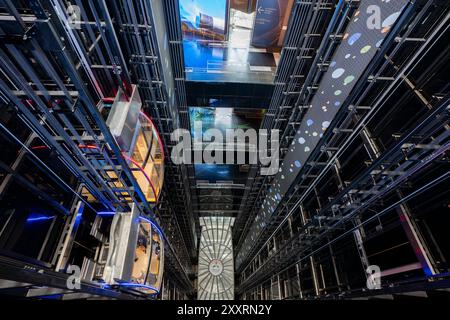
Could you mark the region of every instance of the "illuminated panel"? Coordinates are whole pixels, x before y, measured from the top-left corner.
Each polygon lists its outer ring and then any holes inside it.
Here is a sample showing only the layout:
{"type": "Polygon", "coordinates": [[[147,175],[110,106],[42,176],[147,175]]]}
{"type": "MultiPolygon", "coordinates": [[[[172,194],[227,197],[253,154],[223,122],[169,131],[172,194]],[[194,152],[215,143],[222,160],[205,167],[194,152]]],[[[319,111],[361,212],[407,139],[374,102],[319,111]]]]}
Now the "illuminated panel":
{"type": "Polygon", "coordinates": [[[225,217],[201,217],[200,222],[202,227],[200,243],[198,270],[198,300],[232,300],[234,297],[234,269],[232,239],[232,232],[231,228],[235,218],[225,217]]]}
{"type": "Polygon", "coordinates": [[[138,236],[135,251],[135,255],[131,278],[131,282],[141,284],[145,284],[147,273],[149,267],[152,251],[151,231],[151,227],[150,223],[141,222],[138,227],[138,236]]]}
{"type": "Polygon", "coordinates": [[[226,0],[180,0],[179,3],[183,34],[193,36],[191,37],[202,39],[202,38],[224,40],[227,33],[228,1],[226,0]]]}
{"type": "MultiPolygon", "coordinates": [[[[142,104],[137,86],[133,85],[133,90],[131,98],[127,98],[124,93],[120,90],[115,98],[108,116],[107,123],[122,151],[122,155],[127,161],[140,187],[144,193],[147,201],[153,203],[157,202],[163,184],[164,176],[164,146],[157,130],[151,119],[145,113],[141,111],[142,104]]],[[[116,178],[115,172],[108,172],[111,178],[116,178]]],[[[79,146],[85,148],[95,148],[97,147],[88,145],[86,146],[79,146]]],[[[115,187],[121,187],[119,184],[115,187]]]]}
{"type": "Polygon", "coordinates": [[[256,7],[256,15],[252,37],[252,45],[256,47],[264,47],[262,48],[276,47],[280,42],[280,37],[283,25],[287,25],[287,21],[290,10],[286,10],[292,7],[292,0],[258,0],[256,7]]]}
{"type": "MultiPolygon", "coordinates": [[[[123,287],[128,287],[146,294],[152,295],[160,292],[164,268],[164,245],[161,232],[157,226],[149,220],[143,217],[139,217],[139,212],[133,204],[131,212],[102,212],[97,214],[104,216],[113,216],[110,233],[109,242],[110,244],[107,259],[103,273],[103,279],[106,283],[123,287]]],[[[102,267],[100,264],[98,267],[101,274],[102,267]]]]}
{"type": "Polygon", "coordinates": [[[157,202],[157,200],[161,191],[164,179],[164,151],[162,141],[152,121],[145,113],[141,112],[139,118],[139,123],[137,136],[135,146],[131,157],[124,155],[125,158],[130,162],[130,166],[133,170],[133,174],[142,190],[145,194],[147,201],[152,203],[157,202]]]}
{"type": "Polygon", "coordinates": [[[163,248],[161,236],[155,226],[149,221],[141,217],[139,227],[135,253],[134,263],[132,271],[131,282],[136,285],[141,285],[138,290],[148,294],[159,293],[161,285],[163,272],[163,248]]]}
{"type": "Polygon", "coordinates": [[[237,257],[236,264],[240,264],[253,243],[276,211],[278,205],[283,198],[305,163],[344,102],[371,61],[405,6],[408,1],[404,0],[377,2],[381,10],[382,23],[380,28],[369,29],[367,23],[371,17],[367,12],[368,7],[373,4],[368,1],[362,2],[358,11],[354,14],[341,43],[334,56],[329,69],[325,74],[317,92],[312,101],[311,107],[306,114],[302,123],[271,187],[253,224],[237,257]]]}

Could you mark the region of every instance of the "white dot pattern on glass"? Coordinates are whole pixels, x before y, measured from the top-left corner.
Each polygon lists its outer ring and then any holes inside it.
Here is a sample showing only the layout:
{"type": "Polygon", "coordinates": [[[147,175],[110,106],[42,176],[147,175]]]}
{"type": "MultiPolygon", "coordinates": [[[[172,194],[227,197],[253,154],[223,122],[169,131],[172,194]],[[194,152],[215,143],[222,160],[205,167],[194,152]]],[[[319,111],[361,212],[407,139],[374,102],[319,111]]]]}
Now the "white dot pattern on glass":
{"type": "Polygon", "coordinates": [[[261,210],[252,226],[241,250],[238,254],[236,261],[238,265],[243,259],[247,251],[251,249],[254,241],[273,215],[277,213],[277,206],[282,199],[321,139],[357,82],[383,42],[393,24],[399,18],[404,7],[409,2],[405,0],[398,0],[394,1],[382,0],[379,4],[382,12],[382,16],[386,18],[382,22],[382,29],[369,29],[366,22],[368,17],[367,9],[370,3],[362,2],[357,14],[349,25],[342,42],[331,61],[329,69],[325,74],[317,92],[311,103],[311,107],[306,114],[303,121],[293,141],[292,150],[296,151],[287,154],[269,192],[261,206],[261,210]],[[295,149],[296,145],[301,147],[295,149]]]}

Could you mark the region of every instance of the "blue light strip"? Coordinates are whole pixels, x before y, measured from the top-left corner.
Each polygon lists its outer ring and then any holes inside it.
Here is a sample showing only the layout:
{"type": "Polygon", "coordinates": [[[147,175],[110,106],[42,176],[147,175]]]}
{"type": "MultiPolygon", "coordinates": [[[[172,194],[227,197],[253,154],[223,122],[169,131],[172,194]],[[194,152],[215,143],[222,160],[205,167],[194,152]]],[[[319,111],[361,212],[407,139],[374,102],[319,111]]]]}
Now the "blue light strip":
{"type": "Polygon", "coordinates": [[[121,283],[120,282],[119,287],[131,287],[142,288],[151,290],[155,291],[155,294],[159,294],[160,292],[159,290],[151,286],[142,284],[134,283],[121,283]]]}
{"type": "Polygon", "coordinates": [[[111,216],[115,215],[115,212],[97,212],[97,215],[102,216],[111,216]]]}
{"type": "Polygon", "coordinates": [[[438,274],[427,275],[427,278],[435,278],[446,277],[450,277],[450,272],[446,272],[438,274]]]}
{"type": "Polygon", "coordinates": [[[28,217],[27,222],[32,222],[41,221],[50,220],[56,217],[54,216],[43,216],[39,217],[29,218],[28,217]]]}

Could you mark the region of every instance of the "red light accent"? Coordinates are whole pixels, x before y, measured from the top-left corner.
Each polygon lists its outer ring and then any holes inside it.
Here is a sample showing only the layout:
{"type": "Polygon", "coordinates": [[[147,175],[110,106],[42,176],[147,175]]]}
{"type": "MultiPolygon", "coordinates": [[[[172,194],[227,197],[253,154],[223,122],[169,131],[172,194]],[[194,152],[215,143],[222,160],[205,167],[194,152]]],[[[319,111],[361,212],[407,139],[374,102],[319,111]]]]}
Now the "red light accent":
{"type": "Polygon", "coordinates": [[[157,194],[156,192],[153,184],[141,165],[134,160],[125,153],[123,151],[122,155],[125,159],[133,163],[144,175],[146,179],[149,183],[151,187],[154,194],[155,200],[155,204],[157,201],[157,194]]]}
{"type": "Polygon", "coordinates": [[[112,95],[112,96],[116,97],[117,95],[118,90],[116,89],[118,88],[114,87],[111,89],[112,95]]]}
{"type": "Polygon", "coordinates": [[[34,150],[47,149],[48,149],[48,147],[43,145],[38,145],[40,146],[35,146],[30,149],[34,150]]]}
{"type": "Polygon", "coordinates": [[[128,102],[130,97],[132,95],[133,89],[131,85],[124,79],[123,80],[123,75],[122,78],[122,85],[125,90],[125,95],[128,102]]]}
{"type": "Polygon", "coordinates": [[[164,146],[164,145],[158,131],[151,118],[146,114],[142,111],[140,113],[150,122],[156,133],[158,141],[161,146],[162,158],[164,164],[165,157],[164,146]]]}
{"type": "Polygon", "coordinates": [[[33,106],[33,100],[31,99],[22,99],[22,103],[27,104],[30,106],[33,106]]]}
{"type": "Polygon", "coordinates": [[[95,150],[99,150],[99,148],[97,146],[93,145],[79,145],[77,146],[81,149],[88,149],[95,150]]]}
{"type": "MultiPolygon", "coordinates": [[[[93,145],[80,145],[82,144],[78,145],[78,148],[83,149],[100,150],[97,146],[93,145]]],[[[31,149],[35,150],[48,149],[50,148],[44,145],[38,145],[40,146],[35,146],[31,148],[31,149]]]]}
{"type": "Polygon", "coordinates": [[[110,104],[112,104],[114,102],[115,98],[113,97],[106,97],[102,99],[103,103],[110,104]]]}

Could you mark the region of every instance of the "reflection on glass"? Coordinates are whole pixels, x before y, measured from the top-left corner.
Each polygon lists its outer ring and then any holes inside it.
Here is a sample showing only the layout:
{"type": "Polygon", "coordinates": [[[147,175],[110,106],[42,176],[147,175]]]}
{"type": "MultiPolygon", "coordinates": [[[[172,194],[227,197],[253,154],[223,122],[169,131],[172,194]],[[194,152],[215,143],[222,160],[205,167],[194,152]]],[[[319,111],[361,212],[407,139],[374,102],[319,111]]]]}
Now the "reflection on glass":
{"type": "Polygon", "coordinates": [[[129,160],[131,163],[130,165],[133,170],[133,173],[140,187],[145,194],[147,201],[153,203],[157,202],[162,186],[164,178],[164,155],[163,146],[157,131],[150,118],[143,113],[141,113],[139,118],[140,126],[138,130],[138,134],[136,140],[136,144],[132,156],[129,160]]]}
{"type": "Polygon", "coordinates": [[[153,294],[159,292],[161,287],[163,270],[163,251],[162,238],[158,230],[149,222],[145,220],[141,220],[139,228],[138,240],[136,246],[135,257],[132,274],[131,282],[137,284],[142,285],[137,290],[141,291],[147,294],[153,294]]]}
{"type": "Polygon", "coordinates": [[[156,288],[159,288],[161,284],[161,277],[160,275],[162,270],[161,265],[161,240],[160,236],[157,232],[153,232],[152,239],[152,255],[148,277],[148,284],[156,288]]]}
{"type": "Polygon", "coordinates": [[[151,231],[151,227],[150,223],[140,223],[139,227],[137,245],[136,243],[135,257],[132,274],[132,282],[134,283],[145,284],[145,280],[150,260],[151,252],[151,237],[150,239],[151,231]]]}

